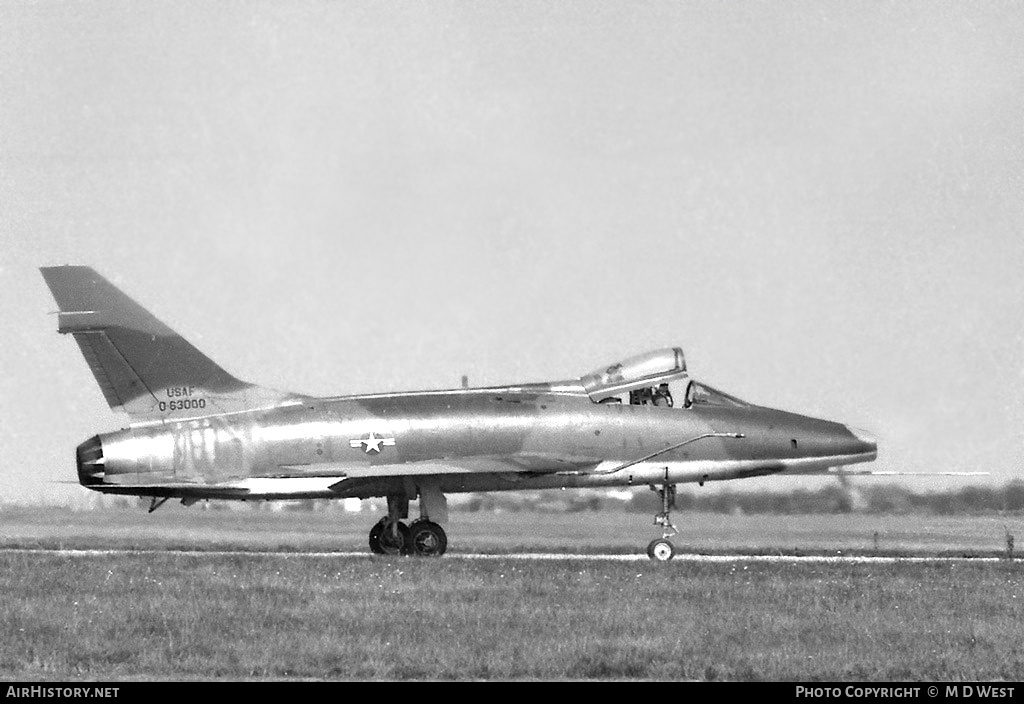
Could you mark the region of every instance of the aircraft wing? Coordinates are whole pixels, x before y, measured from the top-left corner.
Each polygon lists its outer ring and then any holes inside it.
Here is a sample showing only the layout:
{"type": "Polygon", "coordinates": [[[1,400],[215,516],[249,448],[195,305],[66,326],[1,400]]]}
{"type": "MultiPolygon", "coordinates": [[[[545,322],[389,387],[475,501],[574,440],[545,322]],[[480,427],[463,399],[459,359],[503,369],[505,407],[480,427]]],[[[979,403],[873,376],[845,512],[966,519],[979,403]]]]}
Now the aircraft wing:
{"type": "Polygon", "coordinates": [[[409,476],[489,473],[515,473],[529,470],[499,460],[474,459],[471,465],[445,464],[432,462],[397,464],[357,465],[346,463],[322,463],[315,465],[280,465],[282,476],[247,477],[219,482],[199,482],[112,483],[102,485],[101,491],[107,493],[153,495],[159,496],[240,499],[269,495],[280,496],[303,496],[313,494],[329,494],[335,491],[334,487],[347,479],[376,479],[409,476]]]}
{"type": "Polygon", "coordinates": [[[545,457],[523,457],[515,459],[504,457],[475,457],[470,459],[392,464],[319,463],[314,465],[279,465],[280,474],[275,476],[245,477],[216,482],[191,481],[140,483],[107,483],[91,487],[103,493],[189,499],[278,499],[331,498],[345,492],[341,485],[348,480],[369,480],[429,475],[513,474],[566,471],[595,464],[589,460],[576,464],[545,457]]]}
{"type": "Polygon", "coordinates": [[[309,473],[312,469],[319,475],[328,475],[341,478],[367,478],[374,479],[405,476],[440,475],[493,474],[522,473],[551,473],[595,465],[598,460],[588,459],[575,463],[560,458],[537,455],[512,458],[496,456],[490,457],[481,456],[451,460],[368,465],[343,462],[319,463],[312,465],[281,465],[281,471],[296,474],[309,473]]]}
{"type": "Polygon", "coordinates": [[[274,497],[283,498],[313,498],[331,495],[331,486],[345,478],[344,477],[256,477],[217,482],[112,483],[96,485],[96,489],[104,493],[191,499],[237,499],[274,497]]]}
{"type": "Polygon", "coordinates": [[[924,472],[879,470],[842,467],[831,467],[824,469],[798,473],[802,475],[815,475],[840,477],[853,476],[923,476],[927,477],[934,476],[989,476],[988,472],[933,471],[924,472]]]}

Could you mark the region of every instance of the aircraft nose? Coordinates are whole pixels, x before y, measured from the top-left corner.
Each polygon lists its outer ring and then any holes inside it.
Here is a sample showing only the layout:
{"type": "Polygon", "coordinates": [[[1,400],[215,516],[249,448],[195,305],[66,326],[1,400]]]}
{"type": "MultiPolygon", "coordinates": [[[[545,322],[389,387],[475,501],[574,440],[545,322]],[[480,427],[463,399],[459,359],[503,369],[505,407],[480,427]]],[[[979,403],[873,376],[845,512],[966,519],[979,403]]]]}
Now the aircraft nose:
{"type": "Polygon", "coordinates": [[[862,429],[850,426],[846,426],[847,430],[854,436],[860,445],[859,453],[873,453],[877,454],[877,438],[871,433],[862,429]]]}

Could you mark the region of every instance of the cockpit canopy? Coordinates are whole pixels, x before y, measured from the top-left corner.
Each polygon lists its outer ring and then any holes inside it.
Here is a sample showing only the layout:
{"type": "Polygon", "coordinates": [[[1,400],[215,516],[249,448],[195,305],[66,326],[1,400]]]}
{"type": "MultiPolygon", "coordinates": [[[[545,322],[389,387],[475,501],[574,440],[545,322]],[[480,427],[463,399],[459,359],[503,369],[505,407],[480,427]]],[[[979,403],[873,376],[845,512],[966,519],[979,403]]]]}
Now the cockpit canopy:
{"type": "Polygon", "coordinates": [[[750,404],[730,395],[696,381],[688,381],[684,398],[684,407],[688,408],[695,405],[720,406],[739,408],[748,408],[750,404]]]}
{"type": "Polygon", "coordinates": [[[618,395],[628,391],[630,405],[678,405],[684,408],[710,406],[748,408],[751,404],[702,383],[688,379],[684,355],[679,347],[651,351],[599,369],[580,378],[580,382],[592,400],[597,403],[621,403],[622,399],[618,395]],[[669,382],[677,382],[671,385],[676,388],[670,390],[669,382]]]}
{"type": "Polygon", "coordinates": [[[654,387],[686,376],[686,366],[682,350],[678,347],[651,351],[599,369],[580,378],[580,382],[592,400],[599,401],[604,398],[627,391],[654,387]]]}

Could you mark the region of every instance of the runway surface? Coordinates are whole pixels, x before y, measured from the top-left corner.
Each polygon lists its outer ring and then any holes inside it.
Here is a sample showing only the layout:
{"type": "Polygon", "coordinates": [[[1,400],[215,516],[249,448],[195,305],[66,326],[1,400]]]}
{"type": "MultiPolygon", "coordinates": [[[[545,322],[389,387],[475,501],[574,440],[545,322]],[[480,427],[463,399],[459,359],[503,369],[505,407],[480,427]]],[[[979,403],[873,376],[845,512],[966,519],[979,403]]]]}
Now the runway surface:
{"type": "MultiPolygon", "coordinates": [[[[376,559],[386,558],[366,552],[334,552],[210,550],[102,549],[0,548],[0,554],[53,555],[72,557],[91,557],[160,554],[169,554],[187,557],[271,557],[294,558],[298,557],[376,559]]],[[[887,564],[905,562],[925,563],[984,562],[998,562],[1007,559],[999,557],[896,556],[827,555],[722,555],[676,554],[671,563],[728,563],[732,562],[753,563],[866,563],[887,564]]],[[[602,554],[532,553],[488,554],[451,552],[443,557],[447,560],[489,560],[510,559],[528,561],[548,561],[651,562],[646,554],[602,554]]]]}

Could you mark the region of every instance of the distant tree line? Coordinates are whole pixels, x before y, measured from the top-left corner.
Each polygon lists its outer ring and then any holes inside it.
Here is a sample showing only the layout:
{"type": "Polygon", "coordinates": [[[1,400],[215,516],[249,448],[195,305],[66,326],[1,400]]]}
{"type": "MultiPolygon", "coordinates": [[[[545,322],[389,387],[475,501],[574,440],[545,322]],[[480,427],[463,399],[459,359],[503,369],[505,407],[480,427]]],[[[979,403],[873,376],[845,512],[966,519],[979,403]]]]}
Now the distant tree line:
{"type": "MultiPolygon", "coordinates": [[[[950,515],[1024,512],[1024,481],[1014,480],[1001,487],[967,486],[952,489],[918,492],[899,485],[851,481],[847,486],[837,482],[826,484],[819,488],[787,491],[756,491],[748,489],[710,491],[687,485],[679,485],[675,510],[714,513],[773,514],[836,514],[845,513],[950,515]]],[[[662,502],[655,492],[638,487],[630,494],[625,492],[609,493],[593,490],[502,492],[450,495],[450,510],[473,512],[540,512],[563,513],[607,510],[658,513],[662,502]]],[[[214,510],[239,509],[301,511],[342,510],[341,502],[328,500],[301,501],[241,504],[213,501],[199,505],[214,510]]],[[[96,508],[147,508],[149,499],[123,497],[97,497],[96,508]]],[[[375,502],[376,510],[385,510],[381,501],[375,502]]]]}
{"type": "MultiPolygon", "coordinates": [[[[676,499],[676,510],[716,513],[771,514],[828,514],[851,513],[896,514],[928,514],[943,515],[1024,512],[1024,481],[1012,481],[1001,487],[964,486],[952,489],[918,492],[899,485],[861,482],[843,485],[838,482],[826,484],[819,488],[788,491],[754,491],[749,489],[710,491],[680,484],[676,499]]],[[[485,512],[569,512],[615,510],[658,513],[662,502],[655,492],[638,488],[627,497],[588,490],[477,493],[468,496],[451,505],[454,511],[485,512]]]]}
{"type": "MultiPolygon", "coordinates": [[[[784,492],[721,491],[713,493],[680,490],[676,499],[676,509],[718,513],[778,514],[832,514],[853,512],[883,514],[927,513],[941,515],[1024,512],[1024,482],[1015,480],[1001,487],[964,486],[959,488],[919,493],[898,485],[871,485],[843,486],[839,482],[811,490],[805,489],[784,492]]],[[[648,512],[658,512],[661,501],[654,492],[636,494],[628,504],[627,509],[648,512]]]]}

